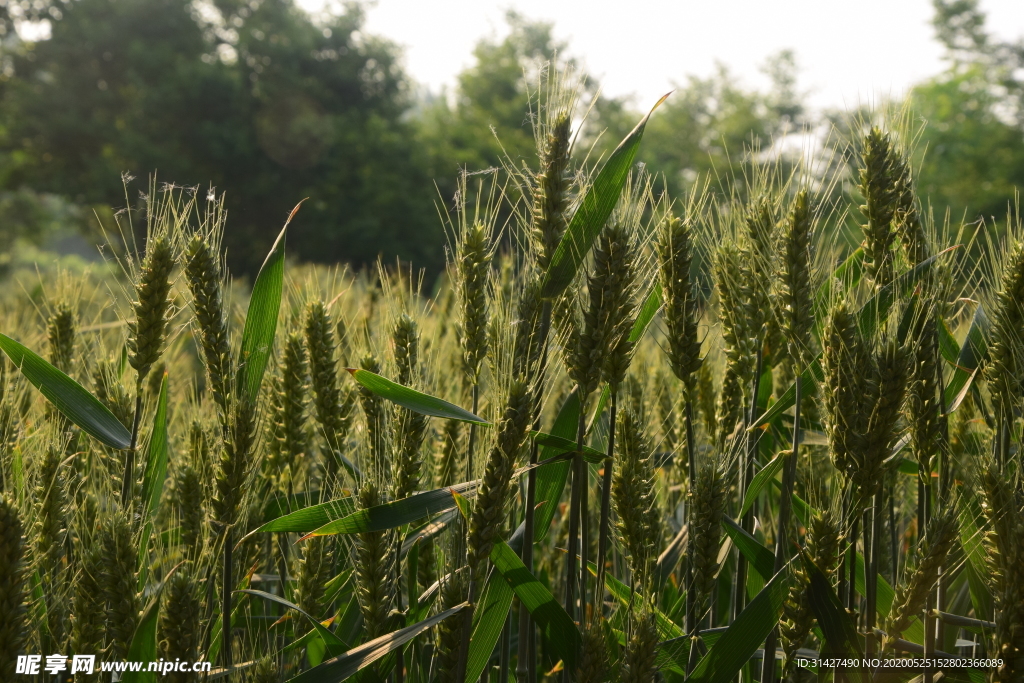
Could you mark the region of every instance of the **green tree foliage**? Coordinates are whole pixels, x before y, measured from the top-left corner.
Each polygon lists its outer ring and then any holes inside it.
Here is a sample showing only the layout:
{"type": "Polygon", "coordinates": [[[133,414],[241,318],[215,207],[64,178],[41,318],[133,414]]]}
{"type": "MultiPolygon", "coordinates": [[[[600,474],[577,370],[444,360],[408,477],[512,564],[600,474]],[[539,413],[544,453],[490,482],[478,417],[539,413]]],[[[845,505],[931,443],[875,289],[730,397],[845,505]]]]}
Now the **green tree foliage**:
{"type": "Polygon", "coordinates": [[[505,15],[509,33],[503,38],[485,38],[478,42],[473,53],[474,63],[460,74],[453,92],[445,91],[425,102],[419,114],[420,139],[429,156],[431,173],[445,197],[454,191],[453,179],[460,168],[476,170],[499,166],[507,157],[517,164],[524,159],[533,164],[535,147],[530,117],[531,101],[536,102],[539,71],[544,64],[564,52],[566,46],[553,38],[551,23],[529,21],[511,10],[505,15]]]}
{"type": "Polygon", "coordinates": [[[949,66],[945,72],[916,86],[910,95],[913,111],[925,124],[917,146],[920,160],[919,192],[929,199],[939,218],[948,209],[953,220],[1003,219],[1016,191],[1024,186],[1024,80],[1020,77],[1024,63],[1024,43],[1000,42],[986,31],[985,17],[976,0],[934,0],[935,13],[933,21],[937,36],[946,49],[949,66]]]}
{"type": "Polygon", "coordinates": [[[407,86],[392,45],[361,33],[362,12],[352,4],[342,13],[317,23],[288,0],[223,0],[217,4],[172,0],[78,0],[61,6],[60,18],[53,18],[51,39],[6,48],[7,74],[0,86],[2,186],[65,194],[80,204],[124,205],[123,171],[142,176],[156,170],[161,179],[185,185],[213,185],[225,191],[234,229],[224,238],[234,265],[250,271],[259,265],[283,218],[299,198],[311,197],[288,247],[301,259],[323,261],[371,262],[386,244],[388,254],[438,268],[441,259],[433,197],[411,126],[402,119],[408,108],[407,86]]]}

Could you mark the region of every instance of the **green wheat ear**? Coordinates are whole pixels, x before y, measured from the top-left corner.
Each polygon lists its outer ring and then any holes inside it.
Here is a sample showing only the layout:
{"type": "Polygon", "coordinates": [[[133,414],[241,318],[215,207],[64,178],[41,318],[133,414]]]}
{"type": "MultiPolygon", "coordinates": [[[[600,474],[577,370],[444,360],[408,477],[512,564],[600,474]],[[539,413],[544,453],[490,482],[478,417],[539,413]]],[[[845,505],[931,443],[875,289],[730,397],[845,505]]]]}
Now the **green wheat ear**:
{"type": "Polygon", "coordinates": [[[47,321],[47,334],[50,360],[52,364],[66,374],[70,374],[74,359],[74,351],[77,329],[76,317],[73,308],[66,302],[59,302],[47,321]]]}
{"type": "Polygon", "coordinates": [[[616,434],[616,463],[612,483],[612,495],[617,516],[619,520],[617,528],[620,541],[628,556],[634,583],[643,586],[649,575],[650,566],[659,551],[663,525],[656,499],[656,476],[652,451],[639,416],[635,410],[627,409],[620,412],[616,434]]]}
{"type": "MultiPolygon", "coordinates": [[[[197,589],[196,581],[197,577],[190,563],[186,563],[169,579],[163,593],[163,606],[158,625],[158,646],[160,657],[167,661],[196,661],[199,655],[198,649],[201,631],[202,605],[197,589]]],[[[193,672],[173,672],[167,673],[167,679],[173,683],[191,683],[198,678],[193,672]]]]}
{"type": "MultiPolygon", "coordinates": [[[[364,627],[368,640],[384,635],[388,617],[394,604],[395,592],[395,557],[393,534],[388,531],[358,533],[356,541],[355,568],[358,601],[363,617],[364,627]]],[[[378,486],[373,480],[367,479],[358,490],[358,501],[360,509],[367,509],[386,502],[378,486]]]]}
{"type": "Polygon", "coordinates": [[[7,681],[16,681],[15,668],[17,655],[23,654],[22,649],[30,632],[26,608],[27,591],[26,586],[25,541],[23,537],[23,528],[19,513],[12,500],[7,496],[0,498],[0,609],[5,617],[0,622],[0,679],[7,681]]]}
{"type": "Polygon", "coordinates": [[[867,221],[863,228],[867,270],[876,287],[880,288],[890,283],[894,276],[894,255],[893,246],[897,237],[892,223],[900,206],[902,191],[899,185],[901,170],[898,166],[900,162],[890,136],[873,126],[863,141],[862,166],[860,173],[860,190],[865,202],[861,209],[867,221]]]}
{"type": "Polygon", "coordinates": [[[654,614],[650,613],[639,613],[630,618],[632,633],[628,639],[622,659],[619,679],[621,683],[653,683],[657,672],[656,662],[659,639],[654,614]]]}
{"type": "MultiPolygon", "coordinates": [[[[395,462],[396,474],[393,493],[395,499],[405,498],[419,489],[422,464],[421,451],[428,427],[428,417],[407,409],[400,409],[395,413],[397,458],[395,462]]],[[[399,318],[392,332],[395,362],[398,369],[397,378],[398,383],[407,386],[416,386],[419,382],[419,331],[417,323],[407,314],[403,314],[399,318]]]]}
{"type": "Polygon", "coordinates": [[[687,552],[688,559],[692,568],[692,589],[694,593],[694,614],[700,617],[704,612],[709,598],[714,588],[719,566],[718,557],[722,531],[722,522],[727,501],[729,482],[724,458],[716,455],[699,464],[696,475],[689,494],[690,524],[687,552]]]}
{"type": "Polygon", "coordinates": [[[497,433],[494,444],[490,449],[470,521],[467,562],[471,573],[471,580],[482,581],[482,571],[498,537],[498,533],[505,520],[508,499],[517,456],[526,438],[534,413],[533,395],[529,386],[524,380],[510,382],[501,416],[496,426],[497,433]]]}
{"type": "Polygon", "coordinates": [[[105,643],[110,656],[120,661],[126,657],[139,620],[140,612],[140,600],[137,591],[138,554],[132,534],[132,526],[129,515],[124,512],[114,512],[109,515],[100,528],[99,543],[102,561],[99,580],[105,605],[105,643]]]}
{"type": "Polygon", "coordinates": [[[207,371],[209,388],[217,404],[225,411],[231,390],[232,362],[223,296],[223,284],[220,260],[209,240],[197,234],[189,242],[183,255],[185,276],[193,299],[193,306],[200,345],[207,371]]]}
{"type": "MultiPolygon", "coordinates": [[[[790,591],[783,608],[784,618],[780,626],[780,637],[786,659],[786,666],[791,668],[796,650],[802,646],[815,624],[815,615],[811,602],[809,578],[801,565],[795,566],[796,580],[790,591]]],[[[830,582],[835,573],[839,549],[842,538],[841,528],[842,522],[838,515],[827,512],[812,518],[805,540],[805,549],[809,558],[830,582]]]]}
{"type": "Polygon", "coordinates": [[[698,337],[699,310],[690,277],[693,245],[690,226],[676,216],[667,216],[662,222],[658,236],[657,248],[664,307],[663,312],[668,344],[668,355],[673,374],[683,382],[685,396],[691,399],[696,397],[696,374],[701,364],[701,343],[698,337]]]}
{"type": "Polygon", "coordinates": [[[153,365],[160,358],[166,338],[167,315],[170,308],[170,275],[175,263],[172,243],[166,235],[150,239],[135,289],[136,299],[133,305],[134,320],[129,322],[128,359],[131,366],[137,371],[139,384],[143,382],[153,365]]]}
{"type": "MultiPolygon", "coordinates": [[[[302,548],[302,558],[299,563],[296,590],[296,604],[308,614],[319,620],[325,618],[326,605],[324,600],[327,582],[330,577],[333,559],[332,546],[335,539],[325,536],[315,536],[304,541],[302,548]]],[[[297,626],[297,632],[304,634],[313,628],[308,619],[301,617],[301,626],[297,626]]]]}
{"type": "Polygon", "coordinates": [[[981,478],[985,514],[990,526],[986,542],[990,579],[996,610],[996,627],[992,639],[992,652],[1002,659],[1002,663],[992,674],[992,681],[1017,681],[1024,672],[1024,520],[1024,493],[1019,474],[1012,480],[993,464],[989,464],[981,478]]]}
{"type": "Polygon", "coordinates": [[[958,522],[955,511],[951,508],[937,514],[929,520],[923,543],[917,548],[917,563],[912,573],[897,588],[891,610],[886,622],[887,643],[900,636],[910,625],[913,619],[920,615],[925,606],[929,593],[939,578],[940,572],[945,565],[947,556],[957,538],[958,522]]]}

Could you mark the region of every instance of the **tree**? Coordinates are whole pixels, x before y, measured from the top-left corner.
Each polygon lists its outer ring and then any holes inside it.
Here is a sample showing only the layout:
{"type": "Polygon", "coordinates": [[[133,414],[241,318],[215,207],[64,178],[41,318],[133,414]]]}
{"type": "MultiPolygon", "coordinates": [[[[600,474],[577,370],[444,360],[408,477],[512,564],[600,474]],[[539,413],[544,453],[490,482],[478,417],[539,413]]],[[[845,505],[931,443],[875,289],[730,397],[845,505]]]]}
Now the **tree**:
{"type": "Polygon", "coordinates": [[[76,0],[62,6],[61,16],[52,20],[52,38],[6,51],[14,72],[1,83],[0,188],[25,188],[68,195],[79,204],[124,205],[123,172],[144,177],[155,170],[161,180],[205,188],[210,183],[227,193],[229,257],[236,270],[254,272],[292,205],[309,196],[290,239],[290,252],[308,261],[368,263],[380,253],[437,269],[442,263],[440,230],[424,159],[413,142],[413,128],[403,119],[409,107],[408,84],[397,64],[394,46],[360,32],[362,12],[352,4],[341,14],[316,23],[289,0],[221,0],[217,5],[186,0],[76,0]]]}

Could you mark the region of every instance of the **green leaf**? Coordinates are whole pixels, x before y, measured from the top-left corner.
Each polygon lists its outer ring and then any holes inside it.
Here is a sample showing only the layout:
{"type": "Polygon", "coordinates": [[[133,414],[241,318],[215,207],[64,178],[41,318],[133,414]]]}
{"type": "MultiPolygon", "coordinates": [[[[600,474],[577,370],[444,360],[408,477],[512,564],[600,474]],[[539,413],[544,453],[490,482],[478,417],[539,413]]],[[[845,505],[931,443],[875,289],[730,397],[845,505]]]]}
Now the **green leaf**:
{"type": "Polygon", "coordinates": [[[988,353],[987,342],[989,323],[982,304],[980,302],[976,309],[966,336],[955,360],[955,369],[953,374],[945,388],[944,399],[947,412],[953,412],[958,408],[988,353]]]}
{"type": "Polygon", "coordinates": [[[744,609],[708,652],[698,663],[689,680],[701,683],[726,683],[732,680],[743,666],[757,650],[778,623],[784,602],[789,591],[790,578],[788,568],[784,568],[776,574],[744,609]]]}
{"type": "Polygon", "coordinates": [[[164,372],[161,382],[156,412],[147,451],[145,469],[143,481],[143,501],[147,515],[154,515],[159,504],[165,482],[168,460],[169,444],[167,415],[168,399],[168,373],[164,372]]]}
{"type": "MultiPolygon", "coordinates": [[[[534,542],[542,541],[550,529],[559,500],[565,488],[571,463],[566,460],[548,464],[538,468],[535,484],[535,501],[536,509],[534,521],[534,542]]],[[[552,428],[552,435],[570,439],[576,436],[580,407],[578,393],[574,389],[565,400],[559,410],[552,428]]],[[[558,454],[555,449],[545,447],[539,455],[543,460],[558,454]]]]}
{"type": "Polygon", "coordinates": [[[480,481],[473,481],[453,486],[414,494],[406,498],[369,508],[358,510],[341,519],[335,520],[315,529],[312,534],[317,535],[347,534],[379,531],[395,528],[420,520],[428,515],[443,512],[457,505],[453,494],[459,494],[476,489],[480,481]]]}
{"type": "Polygon", "coordinates": [[[65,417],[88,434],[107,446],[116,449],[126,449],[130,446],[131,434],[103,404],[78,383],[20,343],[0,333],[0,347],[33,386],[65,417]]]}
{"type": "Polygon", "coordinates": [[[266,258],[253,285],[242,336],[239,364],[239,389],[242,398],[255,404],[272,349],[276,331],[283,291],[285,259],[285,243],[288,226],[301,205],[301,201],[292,211],[266,258]]]}
{"type": "MultiPolygon", "coordinates": [[[[619,601],[623,607],[636,606],[636,600],[642,600],[641,596],[606,571],[605,576],[605,585],[610,594],[619,601]]],[[[659,610],[653,607],[649,607],[655,617],[660,639],[666,640],[680,638],[685,635],[681,627],[659,610]]],[[[588,569],[591,575],[596,577],[596,565],[592,562],[588,562],[588,569]]]]}
{"type": "Polygon", "coordinates": [[[139,575],[138,580],[139,590],[143,589],[146,583],[150,564],[147,560],[149,541],[153,528],[153,522],[161,497],[165,483],[169,449],[169,443],[167,417],[168,389],[168,374],[164,372],[161,383],[156,413],[147,451],[143,484],[144,524],[139,546],[139,575]]]}
{"type": "MultiPolygon", "coordinates": [[[[179,564],[172,568],[157,587],[153,594],[150,602],[143,613],[132,639],[126,659],[130,661],[153,662],[157,660],[157,627],[159,612],[160,596],[164,587],[181,565],[179,564]]],[[[126,672],[121,680],[125,683],[154,683],[156,679],[156,672],[141,671],[137,672],[126,672]]]]}
{"type": "Polygon", "coordinates": [[[554,655],[562,659],[568,669],[572,670],[576,669],[576,657],[581,641],[581,636],[573,620],[545,586],[528,570],[513,550],[502,540],[494,545],[490,557],[491,561],[504,578],[520,600],[528,609],[546,641],[554,647],[554,655]]]}
{"type": "Polygon", "coordinates": [[[469,605],[463,603],[423,621],[367,642],[302,673],[290,679],[288,683],[337,683],[346,679],[395,650],[442,621],[459,613],[469,605]]]}
{"type": "MultiPolygon", "coordinates": [[[[803,551],[801,556],[809,581],[809,602],[824,636],[821,655],[827,657],[846,657],[860,659],[863,655],[856,629],[848,614],[840,603],[829,581],[803,551]]],[[[866,682],[870,679],[861,669],[847,669],[846,674],[851,683],[866,682]]]]}
{"type": "MultiPolygon", "coordinates": [[[[577,443],[574,439],[536,431],[531,431],[531,436],[535,439],[537,443],[545,447],[555,454],[572,453],[576,452],[577,448],[577,443]]],[[[606,453],[584,445],[583,452],[584,459],[588,462],[593,463],[599,463],[604,461],[607,457],[606,453]]]]}
{"type": "MultiPolygon", "coordinates": [[[[148,663],[157,661],[157,627],[159,612],[159,592],[148,605],[140,620],[132,639],[126,659],[128,661],[145,662],[144,667],[148,666],[148,663]]],[[[122,683],[156,683],[157,672],[141,671],[126,671],[121,678],[122,683]]]]}
{"type": "Polygon", "coordinates": [[[785,452],[780,452],[766,465],[757,473],[751,482],[744,498],[743,505],[738,517],[743,517],[753,504],[757,497],[775,476],[780,472],[785,461],[785,452]]]}
{"type": "Polygon", "coordinates": [[[772,578],[774,570],[774,553],[765,547],[733,520],[725,515],[723,520],[724,529],[738,549],[765,582],[772,578]]]}
{"type": "Polygon", "coordinates": [[[666,94],[622,141],[612,153],[590,186],[572,217],[552,259],[545,277],[542,293],[545,298],[553,299],[563,292],[573,280],[580,266],[586,258],[595,240],[618,202],[643,135],[646,124],[654,110],[666,99],[666,94]]]}
{"type": "Polygon", "coordinates": [[[498,572],[492,572],[487,580],[481,596],[475,607],[466,670],[466,681],[477,681],[483,672],[499,639],[512,603],[513,590],[498,572]]]}
{"type": "Polygon", "coordinates": [[[341,498],[301,509],[269,521],[251,533],[278,532],[308,532],[313,531],[333,521],[338,520],[352,513],[355,509],[355,504],[351,496],[341,498]]]}
{"type": "Polygon", "coordinates": [[[293,603],[279,596],[262,591],[250,589],[242,589],[234,592],[256,596],[283,606],[290,610],[294,610],[307,618],[313,626],[323,645],[325,654],[332,657],[340,656],[346,651],[347,645],[337,636],[326,628],[315,618],[293,603]]]}
{"type": "Polygon", "coordinates": [[[352,377],[361,385],[381,397],[405,408],[424,415],[483,425],[491,424],[469,411],[442,399],[406,387],[367,370],[347,368],[352,377]]]}
{"type": "MultiPolygon", "coordinates": [[[[288,494],[276,492],[267,499],[263,508],[262,519],[264,524],[271,522],[279,518],[300,510],[318,505],[315,501],[320,500],[321,492],[317,490],[288,494]]],[[[349,508],[346,512],[331,519],[339,518],[351,512],[353,508],[349,508]]],[[[346,494],[351,495],[351,491],[343,490],[346,494]]],[[[323,521],[320,525],[332,520],[328,519],[323,521]]]]}
{"type": "Polygon", "coordinates": [[[643,304],[630,332],[629,341],[635,344],[640,341],[656,314],[661,308],[663,304],[662,288],[660,282],[655,282],[643,304]]]}
{"type": "Polygon", "coordinates": [[[976,614],[979,618],[987,620],[993,616],[993,599],[986,583],[990,571],[986,559],[986,553],[983,543],[983,533],[980,529],[977,520],[981,518],[981,510],[976,497],[969,492],[965,492],[959,511],[959,534],[961,545],[967,560],[966,564],[968,584],[973,606],[976,614]]]}
{"type": "MultiPolygon", "coordinates": [[[[881,289],[864,304],[858,313],[858,324],[865,336],[872,334],[879,321],[886,316],[898,296],[902,296],[913,289],[916,284],[939,258],[957,247],[951,247],[921,262],[881,289]]],[[[784,394],[747,429],[752,430],[771,421],[795,404],[795,382],[784,394]]],[[[804,388],[825,380],[821,364],[820,352],[801,374],[804,388]]]]}

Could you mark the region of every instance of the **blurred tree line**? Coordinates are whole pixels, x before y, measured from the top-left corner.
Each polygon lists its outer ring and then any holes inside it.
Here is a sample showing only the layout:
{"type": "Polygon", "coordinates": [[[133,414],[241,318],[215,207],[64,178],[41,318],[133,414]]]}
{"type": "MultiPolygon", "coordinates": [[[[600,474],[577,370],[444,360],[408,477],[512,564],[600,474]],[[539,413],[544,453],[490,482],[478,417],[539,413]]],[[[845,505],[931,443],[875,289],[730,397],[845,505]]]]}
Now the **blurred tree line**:
{"type": "MultiPolygon", "coordinates": [[[[331,15],[311,17],[288,0],[0,0],[0,251],[19,236],[40,240],[51,225],[74,223],[85,229],[110,220],[110,208],[131,204],[153,170],[160,180],[226,193],[230,215],[227,245],[235,272],[253,272],[291,206],[305,196],[301,226],[290,235],[290,252],[305,260],[366,264],[381,255],[437,270],[443,263],[443,227],[437,211],[453,197],[458,169],[484,169],[504,164],[535,164],[529,112],[537,71],[550,59],[566,61],[569,47],[554,40],[551,26],[509,13],[507,36],[482,39],[451,92],[422,93],[402,70],[397,46],[363,31],[363,9],[354,3],[331,15]],[[18,39],[16,24],[48,21],[51,37],[33,42],[18,39]],[[126,193],[122,173],[136,175],[126,193]]],[[[988,33],[977,0],[934,0],[936,36],[948,50],[948,69],[911,91],[912,111],[923,126],[918,143],[920,189],[940,217],[948,211],[955,221],[1002,215],[1024,181],[1024,45],[999,42],[988,33]]],[[[675,193],[704,176],[721,192],[750,159],[750,148],[766,154],[790,133],[822,132],[829,123],[853,119],[837,112],[810,113],[797,86],[796,56],[786,50],[763,66],[771,86],[762,90],[746,87],[722,66],[709,78],[691,77],[681,83],[647,128],[642,158],[675,193]]],[[[592,160],[611,150],[652,103],[602,97],[596,101],[577,144],[593,146],[592,160]]],[[[590,78],[585,97],[593,99],[599,86],[590,78]]]]}

